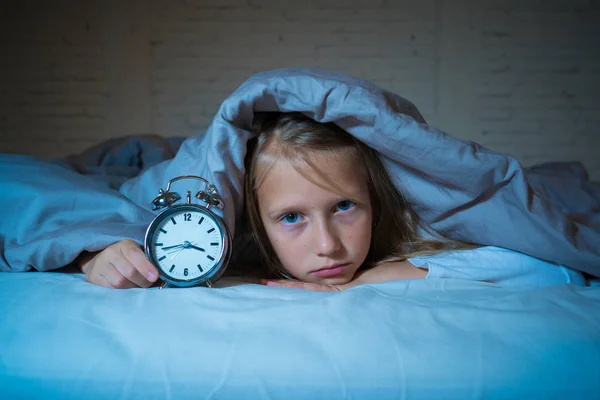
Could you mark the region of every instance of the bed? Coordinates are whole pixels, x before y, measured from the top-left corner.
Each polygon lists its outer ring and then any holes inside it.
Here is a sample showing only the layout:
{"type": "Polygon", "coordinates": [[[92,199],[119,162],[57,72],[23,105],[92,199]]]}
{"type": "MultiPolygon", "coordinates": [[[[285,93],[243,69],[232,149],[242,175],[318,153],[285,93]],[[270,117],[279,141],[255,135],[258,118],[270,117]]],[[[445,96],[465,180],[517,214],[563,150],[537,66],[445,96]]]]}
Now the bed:
{"type": "Polygon", "coordinates": [[[95,251],[129,237],[142,243],[145,230],[154,215],[149,203],[170,178],[192,171],[216,184],[225,200],[223,216],[232,231],[239,231],[243,198],[243,160],[255,113],[269,111],[300,111],[319,121],[332,121],[379,151],[389,172],[421,219],[436,231],[453,238],[509,249],[578,270],[590,277],[600,277],[600,188],[578,163],[550,163],[525,169],[513,158],[458,139],[428,125],[411,102],[359,79],[320,70],[289,69],[264,72],[251,77],[223,103],[208,130],[189,138],[128,137],[104,143],[81,154],[58,160],[41,160],[19,155],[0,155],[0,228],[1,236],[0,279],[0,398],[86,398],[326,399],[477,398],[600,398],[600,287],[567,284],[525,289],[500,287],[494,283],[457,279],[417,279],[365,285],[334,294],[262,286],[228,276],[215,288],[111,290],[89,284],[83,275],[69,267],[81,251],[95,251]]]}

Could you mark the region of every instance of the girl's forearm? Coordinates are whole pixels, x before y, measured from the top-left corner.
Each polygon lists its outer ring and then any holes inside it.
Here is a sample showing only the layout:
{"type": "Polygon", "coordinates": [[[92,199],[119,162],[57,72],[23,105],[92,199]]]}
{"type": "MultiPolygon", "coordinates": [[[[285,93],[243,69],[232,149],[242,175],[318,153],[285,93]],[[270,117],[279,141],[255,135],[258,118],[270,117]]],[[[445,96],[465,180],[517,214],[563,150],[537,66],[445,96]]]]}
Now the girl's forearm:
{"type": "Polygon", "coordinates": [[[346,289],[360,285],[390,281],[395,280],[399,280],[421,278],[425,278],[427,275],[427,270],[419,268],[406,261],[402,261],[398,262],[388,262],[363,271],[359,271],[355,276],[353,280],[344,285],[340,285],[340,289],[346,289]]]}

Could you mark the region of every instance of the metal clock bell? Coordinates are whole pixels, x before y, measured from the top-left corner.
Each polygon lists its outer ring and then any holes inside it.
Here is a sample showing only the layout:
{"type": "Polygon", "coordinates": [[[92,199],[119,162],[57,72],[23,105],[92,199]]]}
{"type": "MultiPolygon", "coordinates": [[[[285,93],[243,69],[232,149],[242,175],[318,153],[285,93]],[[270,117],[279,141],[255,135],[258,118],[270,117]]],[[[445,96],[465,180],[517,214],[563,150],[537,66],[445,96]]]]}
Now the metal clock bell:
{"type": "Polygon", "coordinates": [[[164,209],[151,222],[146,232],[144,244],[146,256],[158,269],[160,277],[164,282],[161,287],[177,286],[184,287],[203,285],[210,287],[221,277],[227,266],[231,253],[231,235],[224,221],[210,209],[214,207],[223,209],[224,205],[215,186],[202,177],[191,175],[183,175],[170,180],[165,190],[159,188],[159,195],[152,201],[152,210],[164,209]],[[205,183],[206,187],[195,195],[200,204],[191,204],[191,192],[187,190],[187,203],[174,205],[182,197],[176,192],[170,191],[171,183],[183,179],[196,179],[205,183]]]}

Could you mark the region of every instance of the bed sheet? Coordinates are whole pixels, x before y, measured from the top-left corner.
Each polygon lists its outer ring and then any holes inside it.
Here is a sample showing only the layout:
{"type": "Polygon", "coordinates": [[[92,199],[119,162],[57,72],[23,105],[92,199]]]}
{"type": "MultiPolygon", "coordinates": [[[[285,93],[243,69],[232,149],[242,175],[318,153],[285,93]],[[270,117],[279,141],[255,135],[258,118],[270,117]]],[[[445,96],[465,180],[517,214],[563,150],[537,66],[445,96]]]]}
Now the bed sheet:
{"type": "Polygon", "coordinates": [[[531,290],[511,290],[486,283],[446,279],[396,281],[362,286],[338,293],[321,293],[248,284],[224,288],[152,289],[111,290],[89,284],[81,274],[20,272],[0,274],[0,391],[3,399],[189,399],[386,399],[433,398],[456,399],[557,398],[585,399],[600,398],[600,288],[560,285],[531,290]]]}

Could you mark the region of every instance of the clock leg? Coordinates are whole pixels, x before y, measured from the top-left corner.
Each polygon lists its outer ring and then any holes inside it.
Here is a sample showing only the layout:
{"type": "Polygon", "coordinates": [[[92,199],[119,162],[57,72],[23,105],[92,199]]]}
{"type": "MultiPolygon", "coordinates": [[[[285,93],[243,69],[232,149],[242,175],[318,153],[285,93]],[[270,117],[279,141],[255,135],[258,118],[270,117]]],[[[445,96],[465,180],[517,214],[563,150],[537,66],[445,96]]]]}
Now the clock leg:
{"type": "Polygon", "coordinates": [[[159,289],[162,289],[171,287],[168,282],[164,281],[159,287],[159,289]]]}

